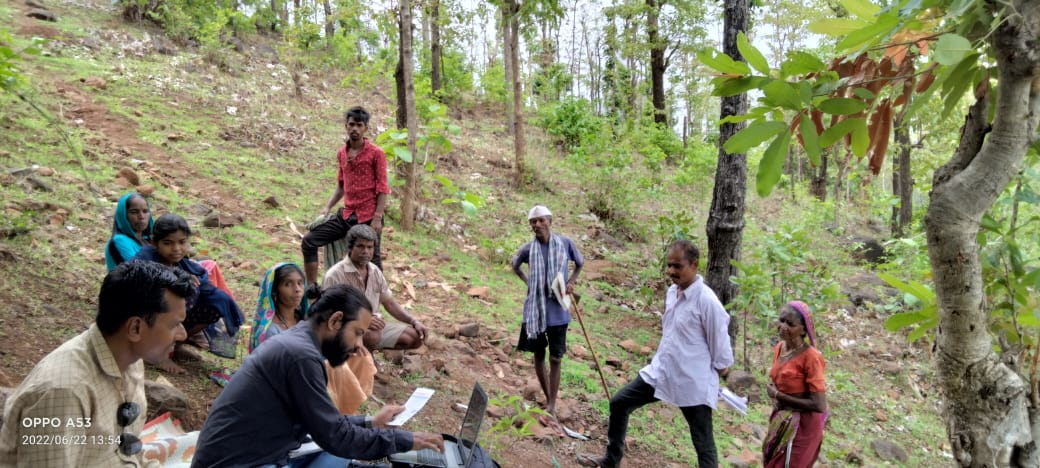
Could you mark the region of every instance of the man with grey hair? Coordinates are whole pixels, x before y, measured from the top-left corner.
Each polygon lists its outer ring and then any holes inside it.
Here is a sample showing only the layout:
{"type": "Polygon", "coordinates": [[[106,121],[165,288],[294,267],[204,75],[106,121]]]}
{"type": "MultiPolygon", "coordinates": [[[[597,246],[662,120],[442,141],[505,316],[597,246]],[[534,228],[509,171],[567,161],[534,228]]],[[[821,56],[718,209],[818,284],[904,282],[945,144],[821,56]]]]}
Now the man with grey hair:
{"type": "Polygon", "coordinates": [[[528,220],[535,238],[521,247],[512,260],[512,270],[527,286],[527,296],[523,308],[523,319],[517,350],[532,352],[537,379],[546,397],[546,410],[555,417],[556,405],[560,381],[562,358],[566,350],[566,331],[571,318],[569,312],[562,304],[562,298],[557,296],[552,286],[559,276],[565,284],[566,295],[572,294],[575,281],[582,269],[583,257],[571,239],[551,232],[552,214],[546,206],[536,205],[528,212],[528,220]],[[550,370],[546,376],[545,363],[546,347],[549,351],[550,370]],[[569,262],[575,263],[573,274],[568,274],[569,262]],[[529,264],[526,274],[520,269],[523,263],[529,264]]]}
{"type": "Polygon", "coordinates": [[[381,349],[414,349],[420,347],[426,339],[427,329],[420,321],[409,314],[393,299],[384,276],[379,267],[372,263],[373,254],[378,240],[378,235],[372,227],[361,223],[350,228],[346,237],[349,255],[329,269],[324,278],[323,289],[338,284],[349,284],[362,291],[374,307],[372,321],[363,341],[365,347],[370,350],[381,349]],[[384,321],[378,311],[380,303],[397,321],[384,321]]]}

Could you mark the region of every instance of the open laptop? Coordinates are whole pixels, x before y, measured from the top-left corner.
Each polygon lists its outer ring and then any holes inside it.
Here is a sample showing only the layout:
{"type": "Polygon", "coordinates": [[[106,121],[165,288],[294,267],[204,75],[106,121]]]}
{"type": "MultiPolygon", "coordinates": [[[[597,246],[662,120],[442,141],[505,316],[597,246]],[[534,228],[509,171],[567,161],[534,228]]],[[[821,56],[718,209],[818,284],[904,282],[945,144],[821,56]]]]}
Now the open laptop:
{"type": "Polygon", "coordinates": [[[479,384],[475,382],[467,409],[457,436],[458,443],[445,440],[443,453],[428,449],[398,453],[387,457],[396,465],[403,465],[417,467],[470,468],[476,451],[472,448],[477,442],[481,427],[488,404],[488,397],[484,390],[479,384]]]}

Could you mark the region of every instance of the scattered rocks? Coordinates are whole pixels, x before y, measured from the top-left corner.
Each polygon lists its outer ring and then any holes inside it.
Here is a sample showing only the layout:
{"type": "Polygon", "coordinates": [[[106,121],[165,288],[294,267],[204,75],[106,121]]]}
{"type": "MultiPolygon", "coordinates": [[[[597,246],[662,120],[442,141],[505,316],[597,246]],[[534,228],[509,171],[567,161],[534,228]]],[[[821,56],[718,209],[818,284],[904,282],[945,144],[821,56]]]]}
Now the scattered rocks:
{"type": "Polygon", "coordinates": [[[856,260],[871,265],[878,265],[887,261],[885,249],[881,242],[874,238],[863,236],[853,236],[848,240],[852,245],[852,257],[856,260]]]}
{"type": "Polygon", "coordinates": [[[154,193],[156,189],[154,185],[148,184],[143,185],[139,185],[137,188],[137,192],[145,197],[150,197],[154,193]]]}
{"type": "Polygon", "coordinates": [[[570,353],[574,358],[579,359],[583,359],[589,355],[588,351],[581,345],[575,344],[570,347],[570,353]]]}
{"type": "Polygon", "coordinates": [[[485,299],[487,298],[490,292],[490,288],[486,286],[481,286],[477,287],[472,287],[466,292],[467,296],[478,298],[485,299]]]}
{"type": "Polygon", "coordinates": [[[39,167],[36,172],[40,175],[47,177],[53,176],[55,174],[55,170],[53,168],[47,167],[39,167]]]}
{"type": "Polygon", "coordinates": [[[102,90],[107,88],[107,81],[99,77],[90,77],[84,78],[80,80],[87,86],[97,89],[102,89],[102,90]]]}
{"type": "Polygon", "coordinates": [[[884,440],[876,439],[870,442],[871,447],[880,459],[888,461],[895,461],[904,464],[908,461],[908,455],[904,449],[895,443],[884,440]]]}
{"type": "Polygon", "coordinates": [[[844,458],[845,462],[850,465],[863,465],[864,461],[863,456],[856,450],[852,450],[848,452],[844,458]]]}
{"type": "Polygon", "coordinates": [[[25,14],[32,18],[52,22],[57,22],[58,20],[56,15],[50,11],[43,8],[32,8],[25,14]]]}
{"type": "Polygon", "coordinates": [[[203,226],[211,228],[223,228],[230,227],[241,224],[245,221],[241,215],[221,215],[220,213],[212,212],[203,219],[203,226]]]}
{"type": "Polygon", "coordinates": [[[47,7],[41,3],[35,0],[26,0],[25,5],[30,8],[39,9],[47,9],[47,7]]]}
{"type": "Polygon", "coordinates": [[[419,373],[423,371],[422,363],[419,356],[407,355],[403,357],[403,362],[402,366],[406,374],[414,374],[419,373]]]}
{"type": "Polygon", "coordinates": [[[140,184],[140,178],[138,174],[132,169],[128,167],[123,167],[118,171],[117,176],[121,177],[127,181],[131,185],[136,186],[140,184]]]}
{"type": "Polygon", "coordinates": [[[174,142],[183,140],[187,138],[187,134],[183,132],[175,132],[167,135],[166,138],[169,141],[174,141],[174,142]]]}
{"type": "Polygon", "coordinates": [[[477,337],[479,333],[479,324],[475,322],[471,322],[458,326],[458,335],[466,337],[477,337]]]}
{"type": "Polygon", "coordinates": [[[540,385],[537,380],[533,379],[529,379],[526,383],[524,387],[522,395],[525,400],[534,402],[538,402],[538,397],[541,393],[541,389],[540,385]]]}
{"type": "Polygon", "coordinates": [[[402,365],[404,361],[404,352],[400,350],[385,350],[383,354],[388,361],[395,365],[402,365]]]}
{"type": "Polygon", "coordinates": [[[639,353],[645,356],[651,355],[653,353],[653,349],[648,346],[643,346],[639,349],[639,353]]]}
{"type": "Polygon", "coordinates": [[[630,339],[627,339],[620,342],[619,346],[631,353],[637,352],[641,347],[634,341],[630,339]]]}
{"type": "MultiPolygon", "coordinates": [[[[0,387],[15,387],[16,382],[15,382],[2,371],[4,370],[0,370],[0,387]]],[[[0,409],[4,406],[0,403],[0,409]]]]}
{"type": "Polygon", "coordinates": [[[152,50],[160,54],[173,56],[177,54],[177,48],[171,40],[161,35],[152,36],[152,50]]]}
{"type": "Polygon", "coordinates": [[[145,380],[145,391],[149,410],[153,414],[161,414],[168,411],[176,418],[182,419],[187,415],[188,405],[188,400],[184,393],[175,387],[154,381],[145,380]]]}
{"type": "Polygon", "coordinates": [[[731,370],[726,382],[726,386],[736,393],[743,393],[757,386],[758,382],[753,375],[747,372],[739,370],[731,370]]]}
{"type": "Polygon", "coordinates": [[[32,189],[39,190],[47,192],[52,192],[53,188],[47,183],[35,175],[31,175],[25,178],[25,180],[29,185],[32,189]]]}
{"type": "Polygon", "coordinates": [[[280,207],[280,203],[277,198],[276,196],[272,195],[264,199],[263,202],[266,205],[271,208],[278,208],[280,207]]]}

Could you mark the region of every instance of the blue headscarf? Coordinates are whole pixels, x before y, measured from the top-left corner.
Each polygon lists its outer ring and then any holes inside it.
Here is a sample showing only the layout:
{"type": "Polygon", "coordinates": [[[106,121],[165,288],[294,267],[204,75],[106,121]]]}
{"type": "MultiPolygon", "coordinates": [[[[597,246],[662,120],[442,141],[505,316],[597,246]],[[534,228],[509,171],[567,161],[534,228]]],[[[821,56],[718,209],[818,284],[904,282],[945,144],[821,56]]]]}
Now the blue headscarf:
{"type": "MultiPolygon", "coordinates": [[[[112,236],[106,246],[105,252],[107,270],[111,271],[120,264],[133,258],[140,249],[142,245],[127,216],[127,206],[130,200],[136,197],[144,199],[147,205],[147,199],[137,193],[129,193],[122,196],[117,204],[112,231],[112,236]]],[[[145,242],[149,239],[154,223],[149,206],[149,217],[148,226],[141,236],[145,242]]]]}

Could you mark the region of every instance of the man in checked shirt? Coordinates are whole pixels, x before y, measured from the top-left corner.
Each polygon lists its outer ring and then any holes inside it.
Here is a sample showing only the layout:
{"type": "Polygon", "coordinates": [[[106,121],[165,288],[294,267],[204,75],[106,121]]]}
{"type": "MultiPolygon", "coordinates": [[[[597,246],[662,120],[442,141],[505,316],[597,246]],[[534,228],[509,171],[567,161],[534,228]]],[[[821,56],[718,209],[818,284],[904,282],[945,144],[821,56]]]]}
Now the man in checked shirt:
{"type": "Polygon", "coordinates": [[[181,323],[185,317],[186,298],[195,293],[195,287],[187,273],[152,262],[129,262],[119,266],[105,277],[98,298],[98,308],[95,323],[86,331],[66,342],[42,359],[8,399],[4,409],[4,423],[0,433],[0,465],[39,468],[141,466],[160,466],[156,460],[143,460],[139,436],[147,410],[144,386],[144,361],[157,364],[172,352],[175,342],[186,339],[186,332],[181,323]]]}

